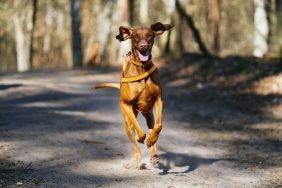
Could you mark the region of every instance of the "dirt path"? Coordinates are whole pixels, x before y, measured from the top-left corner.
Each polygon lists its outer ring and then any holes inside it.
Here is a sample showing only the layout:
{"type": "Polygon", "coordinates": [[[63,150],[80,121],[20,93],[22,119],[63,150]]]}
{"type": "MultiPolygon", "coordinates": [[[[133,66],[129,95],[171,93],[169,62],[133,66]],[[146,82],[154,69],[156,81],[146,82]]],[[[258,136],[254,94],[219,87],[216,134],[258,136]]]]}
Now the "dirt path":
{"type": "MultiPolygon", "coordinates": [[[[249,98],[240,98],[211,90],[203,90],[203,86],[197,85],[202,92],[191,92],[184,88],[172,88],[173,83],[166,84],[165,95],[164,127],[158,142],[161,161],[157,169],[149,165],[149,150],[143,145],[141,146],[143,158],[143,162],[147,164],[145,170],[130,170],[123,167],[124,163],[132,160],[132,147],[124,133],[123,123],[118,104],[118,91],[109,89],[94,92],[89,88],[96,83],[112,81],[117,82],[119,75],[118,71],[111,72],[75,71],[52,71],[35,73],[2,75],[0,82],[0,187],[50,187],[55,188],[121,187],[216,187],[282,187],[282,161],[281,120],[267,118],[263,114],[252,111],[244,107],[248,106],[249,98]],[[238,101],[240,108],[230,101],[230,97],[238,101]]],[[[141,118],[142,126],[146,129],[144,122],[141,118]]]]}

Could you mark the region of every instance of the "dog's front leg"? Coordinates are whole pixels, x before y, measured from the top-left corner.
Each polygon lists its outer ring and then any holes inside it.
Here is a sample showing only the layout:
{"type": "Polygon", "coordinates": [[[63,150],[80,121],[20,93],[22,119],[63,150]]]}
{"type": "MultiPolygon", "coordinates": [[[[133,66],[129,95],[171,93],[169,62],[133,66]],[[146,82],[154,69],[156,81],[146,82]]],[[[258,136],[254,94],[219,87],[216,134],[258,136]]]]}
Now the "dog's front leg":
{"type": "Polygon", "coordinates": [[[147,146],[150,147],[154,145],[157,141],[158,140],[158,136],[162,128],[162,118],[163,104],[161,94],[157,99],[155,104],[156,110],[156,120],[155,125],[150,134],[149,138],[147,140],[147,146]]]}
{"type": "Polygon", "coordinates": [[[133,127],[136,131],[138,137],[137,140],[140,143],[144,143],[145,137],[146,139],[146,134],[144,132],[140,127],[134,113],[132,106],[128,104],[121,100],[120,101],[120,106],[123,116],[126,122],[126,119],[128,119],[132,125],[133,127]]]}

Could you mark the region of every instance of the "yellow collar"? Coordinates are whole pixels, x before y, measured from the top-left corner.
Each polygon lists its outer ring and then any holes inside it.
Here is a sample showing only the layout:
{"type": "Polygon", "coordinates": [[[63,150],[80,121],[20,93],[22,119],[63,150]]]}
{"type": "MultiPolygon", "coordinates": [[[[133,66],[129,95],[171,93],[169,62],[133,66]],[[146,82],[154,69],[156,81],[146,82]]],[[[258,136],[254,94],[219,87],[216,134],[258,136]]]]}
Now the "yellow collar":
{"type": "Polygon", "coordinates": [[[154,64],[150,69],[142,74],[138,75],[139,76],[129,77],[122,77],[121,82],[121,83],[125,83],[138,81],[143,79],[147,77],[157,69],[157,68],[154,64]]]}
{"type": "Polygon", "coordinates": [[[146,67],[144,66],[148,65],[146,63],[142,63],[137,61],[132,60],[134,59],[129,59],[131,60],[127,62],[125,58],[124,58],[122,63],[123,65],[123,70],[125,70],[126,64],[130,62],[136,66],[146,67]]]}

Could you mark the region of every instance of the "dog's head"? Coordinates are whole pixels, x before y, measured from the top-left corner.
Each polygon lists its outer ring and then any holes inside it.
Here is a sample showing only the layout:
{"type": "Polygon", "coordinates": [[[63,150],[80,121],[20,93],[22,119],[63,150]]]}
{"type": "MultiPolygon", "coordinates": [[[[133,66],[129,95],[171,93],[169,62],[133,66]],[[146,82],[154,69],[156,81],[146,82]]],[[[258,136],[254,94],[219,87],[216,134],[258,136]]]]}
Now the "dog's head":
{"type": "Polygon", "coordinates": [[[132,39],[132,49],[136,51],[141,61],[146,61],[150,55],[154,41],[155,36],[163,34],[166,31],[170,30],[173,26],[174,25],[168,24],[163,24],[159,22],[153,24],[149,27],[134,28],[122,26],[120,26],[119,31],[119,35],[115,36],[120,42],[128,39],[132,39]]]}

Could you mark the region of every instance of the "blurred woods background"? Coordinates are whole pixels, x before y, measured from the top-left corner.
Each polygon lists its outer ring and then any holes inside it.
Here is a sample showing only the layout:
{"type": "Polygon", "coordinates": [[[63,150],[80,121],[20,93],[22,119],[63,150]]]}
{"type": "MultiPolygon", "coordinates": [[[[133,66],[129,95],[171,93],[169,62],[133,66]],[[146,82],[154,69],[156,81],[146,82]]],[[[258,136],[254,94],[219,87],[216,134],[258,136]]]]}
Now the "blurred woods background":
{"type": "Polygon", "coordinates": [[[155,22],[172,23],[175,27],[173,31],[156,40],[153,53],[155,58],[167,54],[178,57],[186,53],[200,53],[206,56],[228,56],[233,55],[278,58],[282,55],[282,0],[252,0],[248,1],[242,0],[231,1],[211,0],[158,0],[154,1],[146,0],[54,0],[47,0],[43,1],[37,0],[0,0],[0,71],[24,71],[40,69],[59,68],[88,67],[98,65],[102,66],[117,65],[123,54],[130,49],[130,42],[121,44],[115,39],[120,25],[141,26],[147,26],[155,22]]]}

